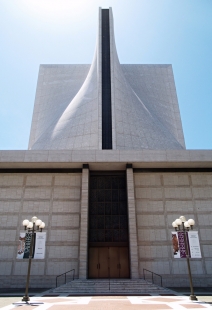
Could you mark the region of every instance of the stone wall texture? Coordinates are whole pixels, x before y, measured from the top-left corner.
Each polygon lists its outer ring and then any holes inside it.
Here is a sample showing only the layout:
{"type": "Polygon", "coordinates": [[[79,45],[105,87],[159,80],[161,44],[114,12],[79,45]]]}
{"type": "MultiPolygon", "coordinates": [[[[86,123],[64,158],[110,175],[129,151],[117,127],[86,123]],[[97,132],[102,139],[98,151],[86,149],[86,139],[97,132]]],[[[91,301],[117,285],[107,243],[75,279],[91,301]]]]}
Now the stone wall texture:
{"type": "MultiPolygon", "coordinates": [[[[86,278],[86,261],[87,253],[86,236],[88,193],[88,170],[85,169],[84,184],[82,189],[82,173],[0,173],[0,279],[1,287],[24,287],[26,278],[28,260],[16,259],[19,234],[22,229],[22,221],[26,218],[30,219],[34,215],[40,217],[46,224],[47,239],[46,246],[46,257],[42,260],[33,260],[32,265],[30,287],[54,287],[56,276],[62,273],[74,268],[76,277],[79,278],[80,262],[80,249],[81,247],[81,277],[86,278]],[[82,206],[86,217],[81,219],[81,210],[82,206]],[[80,247],[80,233],[82,239],[80,247]]],[[[137,277],[135,264],[139,264],[139,277],[143,277],[143,268],[147,269],[161,275],[165,286],[189,286],[186,262],[182,259],[174,259],[171,242],[172,222],[181,215],[194,219],[196,223],[194,230],[198,230],[202,255],[202,259],[191,259],[191,269],[193,277],[194,286],[212,286],[212,232],[211,228],[212,216],[211,212],[212,198],[212,173],[202,172],[180,173],[150,172],[132,172],[132,169],[127,169],[129,219],[131,224],[129,240],[131,248],[131,277],[137,277]],[[138,259],[134,256],[138,254],[138,259]]]]}
{"type": "MultiPolygon", "coordinates": [[[[79,238],[80,216],[81,190],[81,173],[19,173],[15,174],[9,173],[1,173],[0,176],[0,272],[0,279],[1,287],[24,287],[26,279],[28,260],[20,259],[16,259],[17,248],[20,231],[23,231],[22,221],[26,218],[30,220],[32,216],[35,215],[46,223],[45,231],[47,232],[46,253],[45,259],[38,260],[34,259],[32,262],[31,277],[31,286],[36,287],[54,287],[56,276],[69,270],[74,268],[76,277],[78,277],[79,255],[79,238]]],[[[65,280],[61,278],[61,281],[65,280]]]]}
{"type": "Polygon", "coordinates": [[[211,274],[212,276],[212,258],[211,254],[212,246],[211,214],[212,204],[212,173],[134,173],[136,209],[139,257],[140,276],[142,277],[144,268],[162,275],[165,286],[189,286],[186,260],[174,258],[172,251],[171,236],[173,229],[171,225],[173,221],[183,215],[188,219],[193,218],[196,223],[194,229],[199,231],[200,244],[202,255],[202,259],[191,259],[191,270],[193,277],[193,283],[196,287],[212,285],[211,274]]]}

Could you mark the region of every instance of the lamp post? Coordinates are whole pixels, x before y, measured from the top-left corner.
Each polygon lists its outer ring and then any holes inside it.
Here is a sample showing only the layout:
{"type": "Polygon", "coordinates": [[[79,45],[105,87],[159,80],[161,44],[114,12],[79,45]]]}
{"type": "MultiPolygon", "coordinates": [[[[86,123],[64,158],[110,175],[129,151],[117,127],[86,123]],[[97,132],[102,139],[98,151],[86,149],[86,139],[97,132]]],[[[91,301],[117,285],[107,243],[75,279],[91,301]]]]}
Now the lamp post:
{"type": "Polygon", "coordinates": [[[33,216],[31,220],[31,222],[27,219],[24,220],[23,223],[25,230],[28,230],[29,233],[31,233],[31,238],[29,255],[29,259],[27,277],[26,286],[25,290],[25,294],[22,299],[22,301],[26,302],[30,301],[30,299],[28,295],[29,281],[30,277],[31,263],[32,258],[33,250],[35,240],[35,231],[39,231],[42,232],[42,230],[45,226],[45,223],[43,222],[35,216],[33,216]]]}
{"type": "Polygon", "coordinates": [[[193,219],[189,219],[187,222],[186,219],[184,216],[180,216],[180,218],[175,220],[172,224],[176,231],[183,232],[184,234],[184,240],[185,244],[186,256],[188,270],[190,286],[191,294],[189,298],[196,301],[198,300],[196,296],[194,294],[192,279],[191,271],[190,267],[189,254],[189,247],[188,243],[187,236],[186,232],[193,229],[194,224],[195,226],[195,222],[193,219]]]}

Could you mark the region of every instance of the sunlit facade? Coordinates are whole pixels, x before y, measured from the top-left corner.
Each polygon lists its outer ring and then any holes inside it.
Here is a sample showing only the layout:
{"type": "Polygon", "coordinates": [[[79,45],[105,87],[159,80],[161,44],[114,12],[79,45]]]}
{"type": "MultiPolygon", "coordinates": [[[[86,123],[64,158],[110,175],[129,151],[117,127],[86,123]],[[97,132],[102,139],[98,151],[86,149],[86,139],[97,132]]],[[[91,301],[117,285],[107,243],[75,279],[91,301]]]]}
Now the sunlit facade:
{"type": "Polygon", "coordinates": [[[212,262],[211,251],[212,247],[211,222],[212,151],[186,151],[172,68],[171,64],[147,65],[120,64],[115,45],[112,8],[99,10],[99,27],[96,51],[91,65],[40,65],[28,151],[0,151],[0,208],[1,214],[0,243],[0,282],[2,287],[24,287],[27,268],[27,260],[17,258],[17,250],[22,220],[35,215],[45,222],[47,235],[45,259],[34,259],[32,264],[31,287],[54,287],[56,276],[74,268],[76,279],[142,279],[144,268],[161,275],[165,286],[189,286],[185,259],[174,258],[171,242],[172,222],[181,215],[194,219],[199,233],[202,258],[191,261],[194,286],[211,286],[212,262]]]}

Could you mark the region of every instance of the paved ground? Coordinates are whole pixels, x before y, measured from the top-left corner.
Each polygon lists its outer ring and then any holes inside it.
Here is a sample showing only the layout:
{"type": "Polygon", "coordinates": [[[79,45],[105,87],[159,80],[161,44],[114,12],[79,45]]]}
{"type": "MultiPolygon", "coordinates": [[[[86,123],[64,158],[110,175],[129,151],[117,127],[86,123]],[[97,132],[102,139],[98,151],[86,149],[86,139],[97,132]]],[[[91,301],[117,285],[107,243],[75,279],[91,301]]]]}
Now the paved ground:
{"type": "MultiPolygon", "coordinates": [[[[107,310],[129,310],[133,309],[146,310],[164,310],[168,309],[183,310],[190,309],[188,310],[212,309],[212,296],[198,296],[199,302],[191,302],[188,296],[184,296],[180,294],[173,296],[111,296],[79,297],[55,296],[47,297],[43,297],[36,295],[38,296],[31,297],[30,303],[36,302],[44,303],[37,306],[35,305],[24,305],[23,310],[33,309],[44,310],[48,309],[51,310],[107,310]]],[[[5,310],[15,309],[20,308],[20,306],[11,304],[20,301],[21,297],[0,297],[0,309],[5,310]]]]}

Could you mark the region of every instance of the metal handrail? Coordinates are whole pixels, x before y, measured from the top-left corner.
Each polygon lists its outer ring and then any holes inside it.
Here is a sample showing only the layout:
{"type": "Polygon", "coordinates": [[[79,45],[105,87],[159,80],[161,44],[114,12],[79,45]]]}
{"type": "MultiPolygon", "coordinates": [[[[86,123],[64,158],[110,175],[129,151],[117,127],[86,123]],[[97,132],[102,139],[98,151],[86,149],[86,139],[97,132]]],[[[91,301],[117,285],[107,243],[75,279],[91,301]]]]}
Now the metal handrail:
{"type": "Polygon", "coordinates": [[[154,285],[154,276],[153,275],[155,275],[159,277],[160,277],[160,281],[161,285],[160,285],[162,288],[162,276],[151,271],[143,268],[143,274],[144,280],[146,280],[145,275],[145,271],[147,271],[151,273],[152,274],[152,282],[154,285]]]}
{"type": "Polygon", "coordinates": [[[75,269],[71,269],[73,270],[70,270],[57,276],[56,279],[56,288],[57,286],[59,276],[60,277],[64,275],[65,275],[65,285],[66,283],[66,274],[73,271],[73,279],[74,281],[75,273],[75,269]]]}

